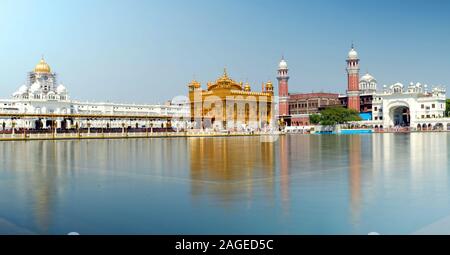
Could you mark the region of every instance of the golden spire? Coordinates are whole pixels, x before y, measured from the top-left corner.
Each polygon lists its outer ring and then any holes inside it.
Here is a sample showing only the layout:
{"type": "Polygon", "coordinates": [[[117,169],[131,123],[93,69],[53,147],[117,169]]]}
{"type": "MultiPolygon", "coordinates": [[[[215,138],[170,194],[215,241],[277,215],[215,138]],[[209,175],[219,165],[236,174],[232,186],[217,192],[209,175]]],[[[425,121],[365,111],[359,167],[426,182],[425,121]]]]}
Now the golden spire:
{"type": "Polygon", "coordinates": [[[251,91],[251,88],[249,83],[247,82],[246,82],[244,87],[244,91],[251,91]]]}
{"type": "Polygon", "coordinates": [[[224,71],[223,77],[225,78],[228,78],[227,70],[225,66],[224,71]]]}

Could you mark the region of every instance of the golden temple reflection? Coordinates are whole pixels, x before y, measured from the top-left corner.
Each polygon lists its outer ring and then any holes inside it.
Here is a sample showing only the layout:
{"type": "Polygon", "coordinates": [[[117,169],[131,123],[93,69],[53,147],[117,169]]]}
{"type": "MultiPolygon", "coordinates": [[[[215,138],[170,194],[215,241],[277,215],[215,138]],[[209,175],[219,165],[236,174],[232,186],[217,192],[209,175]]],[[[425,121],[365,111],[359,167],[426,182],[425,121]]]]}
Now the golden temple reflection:
{"type": "Polygon", "coordinates": [[[221,201],[225,203],[234,201],[237,197],[242,196],[247,198],[250,203],[254,192],[260,192],[253,189],[260,189],[267,194],[263,195],[269,200],[274,201],[274,189],[275,155],[273,143],[263,143],[250,137],[244,137],[242,138],[203,138],[189,139],[190,169],[191,172],[190,177],[192,185],[191,193],[195,197],[199,196],[204,193],[221,197],[221,201]]]}

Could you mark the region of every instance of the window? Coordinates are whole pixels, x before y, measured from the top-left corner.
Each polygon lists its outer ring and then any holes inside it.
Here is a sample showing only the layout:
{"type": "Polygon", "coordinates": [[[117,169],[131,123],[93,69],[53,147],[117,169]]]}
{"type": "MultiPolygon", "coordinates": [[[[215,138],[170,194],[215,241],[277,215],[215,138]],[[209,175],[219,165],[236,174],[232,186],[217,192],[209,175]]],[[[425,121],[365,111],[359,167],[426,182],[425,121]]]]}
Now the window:
{"type": "Polygon", "coordinates": [[[423,115],[421,115],[422,120],[425,116],[423,115]]]}
{"type": "Polygon", "coordinates": [[[435,104],[432,104],[432,108],[435,108],[435,104]]]}
{"type": "Polygon", "coordinates": [[[377,111],[377,107],[374,107],[374,111],[377,111]]]}
{"type": "Polygon", "coordinates": [[[381,115],[379,119],[382,120],[383,120],[383,117],[381,115]]]}
{"type": "Polygon", "coordinates": [[[421,109],[424,109],[424,104],[421,104],[421,109]]]}

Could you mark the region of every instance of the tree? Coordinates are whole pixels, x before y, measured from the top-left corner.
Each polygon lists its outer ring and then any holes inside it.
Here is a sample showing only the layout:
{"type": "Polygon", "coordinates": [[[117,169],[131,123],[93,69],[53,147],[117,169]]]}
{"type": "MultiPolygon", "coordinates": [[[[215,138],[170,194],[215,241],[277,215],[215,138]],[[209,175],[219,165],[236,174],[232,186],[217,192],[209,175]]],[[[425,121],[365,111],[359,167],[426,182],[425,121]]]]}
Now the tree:
{"type": "Polygon", "coordinates": [[[321,119],[321,115],[319,114],[311,114],[310,117],[310,123],[316,125],[320,123],[321,119]]]}
{"type": "Polygon", "coordinates": [[[447,116],[447,118],[450,114],[450,99],[446,99],[446,103],[445,116],[447,116]]]}
{"type": "MultiPolygon", "coordinates": [[[[361,120],[361,117],[360,117],[358,112],[357,111],[341,107],[330,107],[332,108],[327,108],[321,111],[320,114],[318,123],[325,126],[334,126],[338,124],[344,124],[353,121],[357,121],[361,120]]],[[[313,116],[314,120],[317,121],[317,116],[313,116]]]]}

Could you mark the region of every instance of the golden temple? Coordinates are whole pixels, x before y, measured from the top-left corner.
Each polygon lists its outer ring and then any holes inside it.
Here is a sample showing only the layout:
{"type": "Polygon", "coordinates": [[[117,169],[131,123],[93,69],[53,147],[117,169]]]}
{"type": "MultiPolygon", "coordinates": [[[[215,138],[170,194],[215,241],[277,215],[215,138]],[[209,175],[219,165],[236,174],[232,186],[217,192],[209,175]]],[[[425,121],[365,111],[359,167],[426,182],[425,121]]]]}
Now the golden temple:
{"type": "Polygon", "coordinates": [[[197,123],[196,128],[209,128],[233,130],[238,130],[247,129],[256,130],[269,127],[272,120],[273,102],[273,84],[269,81],[262,85],[262,91],[252,91],[249,83],[237,82],[229,77],[225,68],[223,75],[214,82],[208,82],[206,91],[201,88],[201,83],[195,80],[192,81],[188,84],[191,113],[191,120],[197,123]]]}

